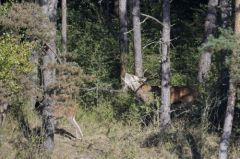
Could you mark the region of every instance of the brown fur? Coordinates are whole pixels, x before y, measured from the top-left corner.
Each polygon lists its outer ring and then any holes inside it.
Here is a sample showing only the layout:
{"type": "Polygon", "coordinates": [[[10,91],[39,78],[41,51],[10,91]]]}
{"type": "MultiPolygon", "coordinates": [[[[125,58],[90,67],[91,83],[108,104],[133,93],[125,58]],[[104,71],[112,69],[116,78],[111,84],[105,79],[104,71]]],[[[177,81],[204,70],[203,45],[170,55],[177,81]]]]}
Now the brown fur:
{"type": "MultiPolygon", "coordinates": [[[[195,100],[196,96],[196,91],[193,89],[187,86],[172,86],[170,90],[170,100],[171,104],[181,103],[190,104],[195,100]]],[[[149,92],[153,92],[154,93],[158,96],[161,96],[161,88],[157,86],[152,86],[145,84],[143,84],[136,92],[137,95],[142,98],[143,101],[146,101],[147,97],[149,92]]]]}
{"type": "MultiPolygon", "coordinates": [[[[140,78],[137,76],[127,73],[126,73],[124,78],[123,79],[124,83],[125,81],[125,87],[129,88],[130,89],[136,93],[137,97],[139,97],[143,102],[148,103],[152,103],[155,98],[155,95],[160,97],[161,95],[161,88],[160,88],[157,86],[151,86],[145,83],[146,79],[144,78],[140,78]]],[[[172,86],[170,90],[170,102],[171,104],[180,103],[184,103],[188,104],[193,102],[196,97],[196,91],[190,87],[186,86],[172,86]]]]}
{"type": "Polygon", "coordinates": [[[184,103],[189,104],[193,103],[194,99],[195,101],[196,95],[196,91],[191,88],[187,86],[173,86],[172,88],[171,86],[170,94],[170,98],[171,104],[178,103],[184,103]]]}

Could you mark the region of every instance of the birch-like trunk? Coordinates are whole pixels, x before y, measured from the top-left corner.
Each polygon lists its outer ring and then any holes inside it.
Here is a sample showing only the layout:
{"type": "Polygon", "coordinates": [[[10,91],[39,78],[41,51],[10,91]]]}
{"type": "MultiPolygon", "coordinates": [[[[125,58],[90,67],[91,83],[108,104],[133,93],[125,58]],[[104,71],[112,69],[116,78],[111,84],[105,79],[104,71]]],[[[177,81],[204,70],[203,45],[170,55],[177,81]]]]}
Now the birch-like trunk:
{"type": "MultiPolygon", "coordinates": [[[[231,134],[232,132],[232,128],[234,113],[234,109],[236,102],[236,94],[237,90],[235,81],[234,76],[235,72],[234,71],[235,66],[236,68],[237,62],[237,57],[238,59],[236,48],[232,51],[230,69],[229,67],[230,75],[229,85],[228,100],[227,107],[226,111],[224,124],[223,133],[221,137],[220,143],[219,154],[219,159],[227,159],[228,157],[228,149],[230,141],[231,134]]],[[[235,0],[235,34],[238,35],[240,34],[240,10],[239,12],[240,4],[240,0],[235,0]]],[[[238,40],[237,43],[239,43],[238,40]]]]}
{"type": "Polygon", "coordinates": [[[61,5],[62,9],[61,7],[62,11],[62,26],[61,35],[62,37],[61,42],[63,55],[65,56],[67,52],[67,0],[62,0],[62,7],[61,5]]]}
{"type": "Polygon", "coordinates": [[[170,28],[171,30],[170,21],[170,0],[163,0],[162,9],[163,13],[162,18],[163,16],[163,23],[162,36],[161,55],[161,78],[162,76],[161,85],[161,110],[161,119],[160,117],[161,123],[161,128],[164,128],[169,125],[171,121],[170,114],[170,61],[169,57],[170,49],[170,28]]]}
{"type": "Polygon", "coordinates": [[[128,45],[127,28],[127,0],[119,0],[119,12],[120,30],[120,38],[119,36],[120,42],[120,46],[121,64],[121,79],[123,79],[125,75],[127,67],[127,63],[128,49],[128,45]]]}
{"type": "Polygon", "coordinates": [[[134,41],[133,39],[134,43],[135,63],[135,75],[137,75],[139,77],[143,77],[143,62],[141,49],[141,32],[140,15],[140,0],[133,0],[133,8],[132,12],[133,18],[133,23],[134,41]]]}
{"type": "Polygon", "coordinates": [[[236,98],[236,86],[233,80],[231,78],[229,84],[228,100],[226,112],[224,124],[223,133],[221,137],[220,143],[219,154],[219,159],[227,159],[228,157],[228,150],[230,138],[232,130],[232,125],[234,113],[235,102],[236,98]]]}
{"type": "MultiPolygon", "coordinates": [[[[51,96],[54,92],[50,89],[51,83],[52,85],[55,81],[55,70],[53,66],[56,62],[56,56],[55,58],[56,49],[56,45],[55,41],[56,37],[56,28],[53,29],[49,31],[50,39],[47,44],[51,48],[47,49],[46,53],[43,57],[43,81],[44,93],[47,98],[51,96]]],[[[53,101],[51,101],[46,105],[46,109],[43,112],[43,127],[46,139],[45,140],[43,144],[45,148],[49,150],[50,151],[52,151],[54,147],[54,130],[55,132],[54,121],[51,112],[48,111],[47,107],[52,105],[53,101]]],[[[52,22],[56,27],[56,20],[57,6],[58,0],[40,0],[40,5],[42,8],[44,13],[49,17],[51,23],[52,22]]]]}
{"type": "MultiPolygon", "coordinates": [[[[218,0],[209,0],[208,5],[208,9],[207,16],[205,22],[204,43],[207,43],[208,39],[209,36],[213,34],[216,28],[217,16],[217,12],[218,0]]],[[[200,58],[199,63],[198,80],[199,82],[203,82],[208,76],[211,64],[211,51],[206,49],[206,50],[203,51],[200,58]]]]}

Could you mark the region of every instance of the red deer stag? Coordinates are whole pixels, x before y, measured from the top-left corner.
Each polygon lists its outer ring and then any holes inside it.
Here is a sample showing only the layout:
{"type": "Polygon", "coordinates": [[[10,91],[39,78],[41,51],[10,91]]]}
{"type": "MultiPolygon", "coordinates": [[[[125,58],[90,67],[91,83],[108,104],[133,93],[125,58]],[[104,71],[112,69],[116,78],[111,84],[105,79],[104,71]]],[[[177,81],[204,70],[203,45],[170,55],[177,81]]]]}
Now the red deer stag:
{"type": "MultiPolygon", "coordinates": [[[[137,76],[126,73],[124,78],[123,81],[124,81],[126,86],[136,93],[137,97],[139,97],[142,101],[147,103],[152,102],[154,93],[158,96],[162,95],[161,94],[161,88],[157,86],[151,86],[145,83],[146,79],[137,77],[137,76]]],[[[191,88],[187,86],[172,86],[170,92],[170,100],[171,104],[181,103],[190,104],[193,102],[196,96],[196,91],[191,88]]]]}

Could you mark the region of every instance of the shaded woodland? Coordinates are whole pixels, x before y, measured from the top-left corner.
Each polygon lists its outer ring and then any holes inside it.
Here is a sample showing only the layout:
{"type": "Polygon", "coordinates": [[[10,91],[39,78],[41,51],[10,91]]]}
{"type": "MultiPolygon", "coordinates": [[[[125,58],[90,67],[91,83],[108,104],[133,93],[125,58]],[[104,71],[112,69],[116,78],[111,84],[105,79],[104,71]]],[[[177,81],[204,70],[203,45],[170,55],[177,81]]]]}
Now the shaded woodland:
{"type": "Polygon", "coordinates": [[[240,157],[240,141],[238,128],[240,124],[239,88],[240,68],[239,62],[240,20],[240,0],[171,0],[82,0],[0,0],[0,132],[0,158],[79,158],[83,159],[114,158],[183,158],[201,159],[203,158],[236,159],[240,157]]]}

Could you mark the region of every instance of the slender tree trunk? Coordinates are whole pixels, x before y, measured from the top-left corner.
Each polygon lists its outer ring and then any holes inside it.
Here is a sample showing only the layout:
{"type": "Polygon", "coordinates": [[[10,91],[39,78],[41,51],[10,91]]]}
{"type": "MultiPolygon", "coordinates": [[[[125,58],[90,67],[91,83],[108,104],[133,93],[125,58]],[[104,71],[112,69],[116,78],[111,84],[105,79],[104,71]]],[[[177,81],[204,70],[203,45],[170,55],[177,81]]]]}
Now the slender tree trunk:
{"type": "MultiPolygon", "coordinates": [[[[218,117],[215,122],[216,123],[218,124],[217,128],[221,128],[224,122],[225,114],[225,109],[227,104],[227,100],[229,85],[229,68],[226,64],[226,57],[229,53],[231,51],[224,49],[220,51],[218,56],[220,56],[220,68],[219,66],[220,71],[220,75],[219,79],[217,83],[219,83],[219,93],[221,102],[218,113],[217,112],[218,117]]],[[[232,13],[232,9],[230,0],[220,0],[220,24],[223,29],[226,29],[231,26],[232,13]]]]}
{"type": "MultiPolygon", "coordinates": [[[[49,87],[55,82],[55,70],[53,66],[56,62],[56,56],[55,58],[56,49],[56,45],[55,41],[56,37],[56,28],[54,29],[49,31],[49,33],[51,37],[47,44],[50,48],[45,52],[47,52],[43,57],[43,79],[44,93],[46,97],[50,100],[52,98],[48,98],[55,92],[49,87]]],[[[46,139],[43,144],[45,148],[51,151],[53,150],[54,146],[54,133],[55,129],[54,124],[54,120],[52,116],[51,112],[49,112],[47,107],[52,105],[53,101],[50,101],[49,103],[45,105],[46,110],[43,110],[43,127],[45,134],[46,139]]],[[[57,5],[58,0],[40,0],[40,6],[42,7],[43,11],[49,18],[51,22],[55,25],[56,21],[57,5]]]]}
{"type": "Polygon", "coordinates": [[[232,130],[232,125],[234,113],[235,102],[236,98],[236,86],[233,80],[231,79],[230,78],[229,85],[228,100],[226,112],[224,124],[223,133],[221,137],[220,144],[219,155],[219,159],[227,159],[228,157],[228,152],[229,142],[232,130]]]}
{"type": "Polygon", "coordinates": [[[61,41],[63,54],[66,55],[67,51],[67,0],[62,0],[62,37],[61,41]]]}
{"type": "Polygon", "coordinates": [[[126,33],[127,31],[127,0],[119,0],[119,13],[120,29],[120,47],[121,63],[121,79],[124,78],[126,72],[127,66],[128,47],[128,38],[126,33]]]}
{"type": "Polygon", "coordinates": [[[30,82],[32,83],[31,86],[32,84],[31,91],[30,102],[31,108],[34,108],[36,103],[36,94],[38,90],[36,89],[40,87],[39,83],[40,84],[39,80],[40,81],[38,77],[39,73],[39,55],[37,51],[33,51],[31,54],[30,59],[29,59],[33,65],[33,66],[30,77],[30,82]]]}
{"type": "MultiPolygon", "coordinates": [[[[204,42],[205,44],[208,40],[208,37],[213,34],[216,28],[217,16],[217,10],[218,0],[209,0],[208,7],[208,11],[207,16],[205,22],[205,29],[204,38],[204,42]]],[[[208,77],[209,69],[210,71],[211,61],[211,51],[206,49],[204,52],[202,52],[199,63],[198,81],[201,82],[202,82],[208,77]]]]}
{"type": "Polygon", "coordinates": [[[161,128],[164,128],[169,125],[171,121],[170,116],[170,61],[169,57],[170,49],[170,28],[171,30],[170,21],[170,0],[163,0],[162,8],[163,14],[163,24],[162,37],[161,60],[161,78],[162,76],[161,85],[161,99],[162,97],[161,104],[161,128]]]}
{"type": "MultiPolygon", "coordinates": [[[[230,138],[232,130],[233,119],[234,115],[234,109],[236,102],[236,92],[237,92],[235,79],[234,78],[235,73],[234,69],[237,64],[238,60],[237,62],[238,55],[237,57],[237,52],[236,48],[234,49],[232,53],[230,68],[230,76],[229,85],[228,100],[227,107],[226,111],[224,124],[223,133],[221,137],[220,143],[219,154],[219,159],[227,159],[228,157],[228,150],[230,138]]],[[[240,35],[240,10],[239,12],[240,4],[240,0],[235,0],[235,33],[236,35],[240,35]]],[[[237,43],[239,43],[238,40],[237,43]]]]}
{"type": "Polygon", "coordinates": [[[133,29],[134,35],[134,44],[135,62],[135,75],[137,75],[139,77],[143,77],[143,62],[141,48],[141,32],[140,15],[140,0],[133,0],[133,8],[132,12],[133,18],[133,25],[134,31],[133,29]]]}

